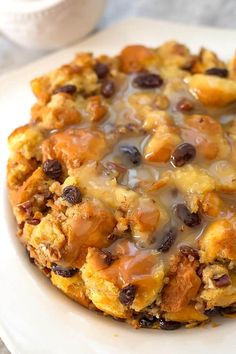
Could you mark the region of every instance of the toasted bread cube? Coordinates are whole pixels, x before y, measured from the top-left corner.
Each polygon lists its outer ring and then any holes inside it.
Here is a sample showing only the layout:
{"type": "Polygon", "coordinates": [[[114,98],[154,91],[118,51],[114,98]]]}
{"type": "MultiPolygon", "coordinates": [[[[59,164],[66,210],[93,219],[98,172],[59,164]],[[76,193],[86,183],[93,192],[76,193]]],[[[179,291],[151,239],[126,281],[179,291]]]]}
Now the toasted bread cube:
{"type": "Polygon", "coordinates": [[[50,101],[47,105],[40,103],[35,104],[32,108],[31,112],[32,116],[32,122],[37,123],[41,127],[45,129],[60,129],[66,126],[79,123],[81,119],[81,115],[77,107],[76,102],[71,96],[63,93],[60,93],[53,95],[50,101]]]}
{"type": "Polygon", "coordinates": [[[236,82],[232,80],[228,79],[221,78],[216,76],[199,74],[195,74],[186,78],[186,82],[188,83],[191,93],[202,103],[207,106],[223,107],[235,101],[236,101],[236,82]]]}
{"type": "Polygon", "coordinates": [[[127,310],[126,306],[122,305],[119,299],[119,292],[124,286],[123,281],[126,284],[132,284],[136,285],[136,292],[134,300],[130,307],[136,311],[139,311],[151,304],[157,297],[162,287],[164,274],[162,265],[158,261],[158,255],[147,251],[136,251],[136,253],[126,254],[118,254],[118,259],[114,261],[111,265],[107,265],[104,261],[104,254],[98,250],[90,248],[84,265],[81,270],[83,279],[87,287],[89,297],[98,308],[120,318],[127,316],[127,310]]]}
{"type": "Polygon", "coordinates": [[[170,321],[174,321],[186,323],[187,322],[202,322],[207,320],[208,318],[206,315],[200,312],[195,309],[194,305],[190,304],[186,306],[181,310],[177,312],[168,312],[164,314],[164,316],[165,320],[170,321]]]}
{"type": "Polygon", "coordinates": [[[219,122],[212,118],[206,115],[195,114],[189,117],[185,121],[186,125],[181,131],[183,139],[192,143],[197,147],[197,152],[205,158],[211,160],[217,158],[224,158],[230,155],[230,146],[224,134],[222,127],[219,122]]]}
{"type": "Polygon", "coordinates": [[[199,208],[207,193],[215,190],[215,180],[210,176],[207,173],[204,169],[201,169],[197,166],[189,164],[180,168],[175,170],[175,171],[170,173],[170,177],[173,182],[177,188],[184,194],[187,201],[189,207],[192,212],[197,212],[199,208]]]}
{"type": "Polygon", "coordinates": [[[62,250],[66,243],[66,238],[65,234],[61,231],[60,219],[49,214],[42,219],[38,225],[33,225],[26,223],[23,230],[22,240],[30,249],[30,253],[33,258],[35,258],[38,263],[46,267],[50,267],[53,262],[58,262],[61,258],[61,254],[62,250]]]}
{"type": "Polygon", "coordinates": [[[210,167],[209,170],[212,176],[215,178],[216,182],[216,189],[221,192],[230,193],[235,192],[236,190],[236,169],[232,164],[225,160],[215,161],[210,167]]]}
{"type": "Polygon", "coordinates": [[[201,262],[210,263],[214,262],[216,260],[229,260],[236,261],[236,238],[235,221],[226,219],[220,219],[211,223],[206,229],[200,238],[199,245],[201,250],[200,255],[201,253],[201,262]]]}
{"type": "Polygon", "coordinates": [[[125,47],[120,54],[120,62],[121,70],[126,73],[132,73],[140,71],[145,67],[145,63],[149,60],[153,58],[154,52],[150,49],[144,46],[140,45],[132,45],[125,47]]]}
{"type": "Polygon", "coordinates": [[[215,307],[226,307],[236,302],[236,275],[233,273],[229,273],[227,269],[223,265],[215,264],[206,267],[203,271],[203,281],[205,285],[200,295],[201,299],[203,299],[206,304],[207,310],[215,307]],[[224,275],[228,275],[231,281],[229,285],[221,287],[217,287],[214,282],[214,278],[215,279],[224,275]]]}
{"type": "Polygon", "coordinates": [[[176,128],[172,127],[165,126],[163,125],[164,126],[159,126],[147,144],[145,148],[145,158],[147,161],[154,162],[165,162],[169,160],[171,155],[171,154],[176,146],[181,142],[181,139],[176,128]]]}
{"type": "Polygon", "coordinates": [[[54,285],[63,292],[69,297],[79,303],[83,306],[88,308],[90,306],[91,302],[86,295],[86,291],[84,283],[81,277],[80,273],[78,273],[73,276],[69,278],[66,278],[56,274],[52,271],[51,274],[51,278],[50,278],[53,285],[54,285]]]}
{"type": "Polygon", "coordinates": [[[101,159],[105,153],[107,148],[106,140],[104,134],[100,131],[85,129],[68,128],[68,129],[60,133],[56,133],[43,142],[42,146],[43,160],[52,159],[57,159],[61,161],[68,168],[75,168],[90,160],[94,160],[97,161],[101,159]]]}

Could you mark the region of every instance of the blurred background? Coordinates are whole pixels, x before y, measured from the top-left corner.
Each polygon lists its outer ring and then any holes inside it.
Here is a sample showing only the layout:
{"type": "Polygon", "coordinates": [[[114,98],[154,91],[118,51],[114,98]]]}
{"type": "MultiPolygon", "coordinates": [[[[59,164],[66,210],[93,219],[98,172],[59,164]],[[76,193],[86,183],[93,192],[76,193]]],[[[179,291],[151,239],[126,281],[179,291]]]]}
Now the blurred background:
{"type": "MultiPolygon", "coordinates": [[[[184,0],[108,0],[81,0],[75,0],[83,6],[83,3],[90,3],[90,12],[96,12],[99,1],[104,3],[99,10],[100,12],[89,30],[91,33],[91,28],[95,31],[102,29],[126,18],[132,16],[142,16],[164,20],[190,24],[195,24],[211,26],[216,26],[228,28],[236,28],[236,7],[235,0],[200,0],[196,1],[184,0]]],[[[0,0],[0,74],[6,73],[11,69],[16,68],[40,57],[53,50],[50,47],[45,50],[37,50],[37,40],[33,38],[32,47],[30,40],[32,32],[29,23],[25,33],[29,49],[23,49],[9,40],[9,34],[17,42],[19,34],[19,27],[20,25],[18,12],[29,11],[24,5],[28,6],[32,3],[62,2],[66,4],[74,0],[6,0],[0,0]],[[4,26],[8,25],[7,30],[3,35],[4,26]],[[14,16],[17,16],[17,24],[14,20],[14,16]],[[13,29],[17,32],[12,34],[13,29]],[[36,49],[31,48],[35,45],[36,49]]],[[[45,25],[43,31],[47,28],[47,20],[51,26],[57,27],[56,23],[46,19],[45,25]]],[[[75,25],[80,26],[80,21],[78,20],[75,25]]],[[[58,47],[63,47],[63,43],[58,47]]],[[[64,27],[63,32],[66,35],[64,27]]]]}

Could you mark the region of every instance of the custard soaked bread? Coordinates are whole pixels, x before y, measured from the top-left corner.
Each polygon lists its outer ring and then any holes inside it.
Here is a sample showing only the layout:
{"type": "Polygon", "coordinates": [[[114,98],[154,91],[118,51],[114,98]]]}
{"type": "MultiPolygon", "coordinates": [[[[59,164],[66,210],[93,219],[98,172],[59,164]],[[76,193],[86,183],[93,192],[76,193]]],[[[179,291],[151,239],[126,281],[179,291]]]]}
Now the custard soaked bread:
{"type": "Polygon", "coordinates": [[[123,49],[118,56],[111,57],[104,55],[96,58],[90,53],[78,54],[73,61],[42,77],[34,79],[30,84],[37,101],[32,108],[30,122],[14,131],[9,137],[8,183],[10,200],[18,225],[17,236],[26,248],[31,259],[56,287],[83,306],[125,320],[135,327],[159,328],[169,330],[177,329],[182,325],[192,326],[209,321],[213,313],[233,313],[236,308],[236,64],[236,57],[226,64],[214,53],[204,48],[195,56],[184,45],[171,41],[155,49],[133,44],[123,49]]]}

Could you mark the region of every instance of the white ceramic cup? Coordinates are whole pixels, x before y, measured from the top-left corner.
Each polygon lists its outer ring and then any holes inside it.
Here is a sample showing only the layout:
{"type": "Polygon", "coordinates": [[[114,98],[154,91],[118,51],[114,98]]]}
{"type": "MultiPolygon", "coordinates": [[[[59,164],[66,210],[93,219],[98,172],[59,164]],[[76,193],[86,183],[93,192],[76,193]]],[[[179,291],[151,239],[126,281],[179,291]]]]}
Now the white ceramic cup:
{"type": "Polygon", "coordinates": [[[83,37],[94,29],[102,15],[106,4],[106,0],[0,0],[0,30],[14,42],[24,47],[42,50],[54,49],[74,42],[83,37]]]}

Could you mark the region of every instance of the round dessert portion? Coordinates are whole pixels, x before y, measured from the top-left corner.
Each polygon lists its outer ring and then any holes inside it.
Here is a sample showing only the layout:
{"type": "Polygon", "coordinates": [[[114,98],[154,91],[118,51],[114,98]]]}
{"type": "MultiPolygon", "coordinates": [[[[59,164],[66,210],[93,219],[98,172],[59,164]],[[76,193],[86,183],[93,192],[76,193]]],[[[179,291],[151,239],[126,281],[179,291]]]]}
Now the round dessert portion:
{"type": "Polygon", "coordinates": [[[103,55],[97,58],[88,53],[78,54],[71,63],[32,81],[31,85],[37,101],[32,108],[30,122],[14,131],[9,137],[10,155],[8,165],[8,183],[10,200],[18,225],[17,236],[26,248],[30,258],[51,281],[57,287],[75,301],[92,310],[98,310],[117,319],[123,319],[135,327],[158,328],[172,331],[184,325],[190,327],[206,322],[216,313],[223,315],[236,311],[236,99],[236,56],[228,64],[221,61],[216,54],[204,48],[195,56],[184,45],[171,41],[153,49],[140,45],[130,45],[114,57],[103,55]]]}

